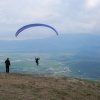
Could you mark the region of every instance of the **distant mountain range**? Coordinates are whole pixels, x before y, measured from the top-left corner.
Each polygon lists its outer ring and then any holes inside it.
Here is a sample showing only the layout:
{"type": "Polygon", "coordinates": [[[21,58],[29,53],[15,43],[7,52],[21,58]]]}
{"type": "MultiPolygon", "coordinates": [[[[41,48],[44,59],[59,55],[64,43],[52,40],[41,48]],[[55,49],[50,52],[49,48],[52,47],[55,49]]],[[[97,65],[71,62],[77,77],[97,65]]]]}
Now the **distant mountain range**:
{"type": "Polygon", "coordinates": [[[61,53],[69,52],[82,53],[99,53],[100,49],[100,37],[99,35],[89,34],[61,34],[60,36],[60,34],[57,36],[55,36],[47,38],[40,39],[28,40],[16,40],[10,41],[0,40],[0,44],[1,52],[41,52],[48,53],[46,52],[54,53],[52,52],[61,53]]]}

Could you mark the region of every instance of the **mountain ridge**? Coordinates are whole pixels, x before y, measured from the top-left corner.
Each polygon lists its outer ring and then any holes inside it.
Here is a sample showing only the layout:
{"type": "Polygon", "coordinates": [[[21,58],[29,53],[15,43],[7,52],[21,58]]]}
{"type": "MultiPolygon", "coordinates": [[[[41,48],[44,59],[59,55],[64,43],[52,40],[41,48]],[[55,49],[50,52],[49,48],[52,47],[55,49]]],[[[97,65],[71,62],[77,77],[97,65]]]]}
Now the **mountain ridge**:
{"type": "Polygon", "coordinates": [[[59,52],[57,53],[66,52],[76,52],[74,53],[78,52],[80,53],[87,52],[91,52],[91,53],[96,51],[100,51],[100,37],[99,35],[89,34],[62,34],[64,35],[60,35],[42,39],[35,39],[31,40],[33,39],[27,40],[18,40],[8,41],[0,40],[0,46],[3,50],[5,49],[9,51],[11,51],[11,50],[15,52],[45,52],[43,53],[48,52],[59,52]]]}

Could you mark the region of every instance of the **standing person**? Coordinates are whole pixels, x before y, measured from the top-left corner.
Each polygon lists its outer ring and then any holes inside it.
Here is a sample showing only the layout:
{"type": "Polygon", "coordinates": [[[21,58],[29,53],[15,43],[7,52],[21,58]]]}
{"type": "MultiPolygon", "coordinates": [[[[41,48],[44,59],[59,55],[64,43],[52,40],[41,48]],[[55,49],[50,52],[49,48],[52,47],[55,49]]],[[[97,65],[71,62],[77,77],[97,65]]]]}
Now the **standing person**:
{"type": "Polygon", "coordinates": [[[10,61],[8,57],[6,61],[5,60],[6,68],[6,73],[10,73],[9,72],[10,61]]]}
{"type": "Polygon", "coordinates": [[[38,67],[39,63],[38,61],[40,60],[40,58],[36,58],[35,56],[35,61],[38,67]]]}

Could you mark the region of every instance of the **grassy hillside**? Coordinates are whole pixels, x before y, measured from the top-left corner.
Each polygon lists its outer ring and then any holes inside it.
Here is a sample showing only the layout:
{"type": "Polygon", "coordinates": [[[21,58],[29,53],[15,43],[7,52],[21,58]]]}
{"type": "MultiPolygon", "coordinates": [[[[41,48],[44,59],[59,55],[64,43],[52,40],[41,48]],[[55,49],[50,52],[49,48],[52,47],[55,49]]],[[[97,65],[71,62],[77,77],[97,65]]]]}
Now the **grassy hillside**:
{"type": "Polygon", "coordinates": [[[38,75],[22,74],[10,73],[8,74],[4,73],[0,73],[0,100],[100,100],[100,81],[93,81],[85,80],[74,78],[67,77],[55,76],[38,75]]]}

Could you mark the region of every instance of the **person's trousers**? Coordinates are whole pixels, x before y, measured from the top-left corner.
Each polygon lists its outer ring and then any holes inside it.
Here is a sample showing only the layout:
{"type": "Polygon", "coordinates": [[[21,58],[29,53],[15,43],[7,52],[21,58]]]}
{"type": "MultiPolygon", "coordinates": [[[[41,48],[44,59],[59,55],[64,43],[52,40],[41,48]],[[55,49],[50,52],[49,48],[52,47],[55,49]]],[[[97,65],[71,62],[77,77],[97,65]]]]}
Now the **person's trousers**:
{"type": "Polygon", "coordinates": [[[9,66],[6,66],[6,73],[9,73],[9,66]]]}

